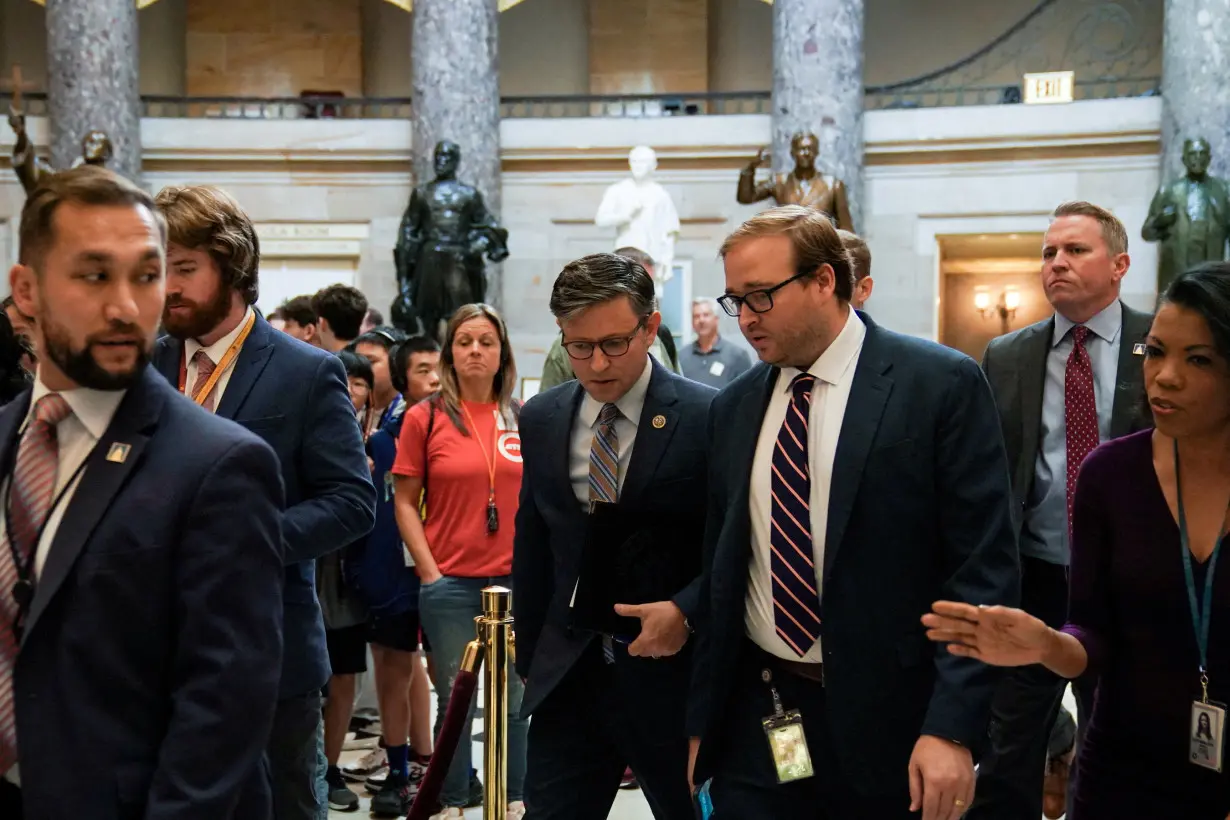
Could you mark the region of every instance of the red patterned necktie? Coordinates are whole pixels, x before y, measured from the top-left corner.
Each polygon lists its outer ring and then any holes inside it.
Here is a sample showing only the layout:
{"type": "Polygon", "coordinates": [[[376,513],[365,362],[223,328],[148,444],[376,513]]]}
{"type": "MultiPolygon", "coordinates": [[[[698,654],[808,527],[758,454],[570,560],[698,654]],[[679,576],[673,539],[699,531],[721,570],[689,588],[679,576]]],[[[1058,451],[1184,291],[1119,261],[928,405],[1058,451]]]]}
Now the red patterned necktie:
{"type": "MultiPolygon", "coordinates": [[[[203,349],[199,349],[192,358],[197,368],[197,372],[190,397],[195,398],[204,388],[217,366],[203,349]]],[[[214,394],[217,388],[216,384],[200,405],[207,411],[214,412],[214,394]]]]}
{"type": "Polygon", "coordinates": [[[55,485],[58,463],[57,425],[72,413],[67,403],[57,393],[49,393],[40,399],[19,445],[10,490],[8,531],[12,533],[15,544],[6,543],[0,553],[0,772],[6,771],[17,761],[17,742],[14,707],[13,674],[20,643],[15,630],[19,610],[13,591],[19,579],[18,559],[25,567],[37,549],[37,538],[49,511],[55,485]]]}
{"type": "Polygon", "coordinates": [[[800,657],[805,656],[820,635],[820,599],[816,581],[810,510],[811,483],[808,440],[809,416],[815,377],[804,372],[792,381],[792,396],[774,448],[771,464],[771,551],[770,562],[776,634],[800,657]]]}
{"type": "Polygon", "coordinates": [[[1090,358],[1084,343],[1090,332],[1085,326],[1077,326],[1072,330],[1074,345],[1066,364],[1064,395],[1067,469],[1066,467],[1066,493],[1068,532],[1071,537],[1071,522],[1074,496],[1078,472],[1082,461],[1099,445],[1099,433],[1093,372],[1090,358]]]}

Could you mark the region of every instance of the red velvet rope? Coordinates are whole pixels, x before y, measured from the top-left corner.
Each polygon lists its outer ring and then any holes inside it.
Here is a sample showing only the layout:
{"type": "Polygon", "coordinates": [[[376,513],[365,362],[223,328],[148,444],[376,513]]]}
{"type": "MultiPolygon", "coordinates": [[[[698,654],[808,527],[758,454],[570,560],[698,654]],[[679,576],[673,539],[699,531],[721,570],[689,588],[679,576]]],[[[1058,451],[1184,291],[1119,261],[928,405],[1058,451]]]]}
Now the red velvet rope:
{"type": "Polygon", "coordinates": [[[469,672],[462,670],[456,678],[443,722],[430,763],[421,783],[420,788],[408,814],[407,820],[428,820],[435,811],[446,774],[451,764],[460,740],[470,741],[470,727],[467,720],[470,706],[478,684],[477,672],[469,672]]]}

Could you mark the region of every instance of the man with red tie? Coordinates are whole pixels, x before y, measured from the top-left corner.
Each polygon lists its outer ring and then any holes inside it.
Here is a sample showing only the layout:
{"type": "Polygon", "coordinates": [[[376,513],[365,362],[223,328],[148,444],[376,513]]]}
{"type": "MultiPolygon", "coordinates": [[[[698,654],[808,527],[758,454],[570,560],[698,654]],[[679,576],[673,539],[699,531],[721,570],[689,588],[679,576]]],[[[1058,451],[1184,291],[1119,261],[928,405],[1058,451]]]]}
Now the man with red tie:
{"type": "MultiPolygon", "coordinates": [[[[1015,527],[1019,536],[1022,568],[1022,608],[1058,629],[1067,617],[1070,514],[1077,473],[1082,461],[1101,441],[1126,435],[1149,424],[1143,414],[1142,344],[1152,318],[1119,302],[1120,283],[1130,267],[1125,226],[1110,211],[1086,202],[1067,202],[1055,209],[1042,248],[1041,282],[1055,316],[990,342],[982,364],[995,396],[1013,476],[1015,527]]],[[[1062,748],[1048,765],[1051,730],[1059,713],[1065,682],[1039,665],[1013,670],[1003,681],[994,701],[988,754],[980,763],[977,798],[969,816],[978,820],[1035,820],[1043,810],[1043,775],[1057,781],[1045,809],[1049,818],[1063,815],[1063,790],[1073,753],[1062,748]]],[[[1079,711],[1092,707],[1092,684],[1076,682],[1079,711]]]]}
{"type": "Polygon", "coordinates": [[[986,731],[997,671],[930,647],[919,620],[939,593],[978,605],[1017,601],[1019,574],[1011,523],[1008,469],[991,393],[975,361],[949,348],[887,331],[851,307],[855,276],[838,234],[825,215],[795,205],[766,210],[740,227],[723,244],[727,291],[718,303],[734,317],[762,361],[716,396],[710,412],[708,524],[688,728],[694,744],[694,784],[708,780],[715,816],[755,820],[894,820],[957,820],[973,798],[974,761],[986,731]]]}
{"type": "Polygon", "coordinates": [[[263,755],[275,714],[282,652],[282,489],[276,456],[256,435],[204,412],[178,394],[147,364],[163,310],[166,229],[149,194],[106,169],[87,166],[51,176],[29,196],[22,213],[19,262],[9,274],[16,305],[33,323],[40,354],[34,386],[0,411],[0,781],[0,816],[5,820],[101,817],[175,820],[270,820],[272,799],[263,755]]]}

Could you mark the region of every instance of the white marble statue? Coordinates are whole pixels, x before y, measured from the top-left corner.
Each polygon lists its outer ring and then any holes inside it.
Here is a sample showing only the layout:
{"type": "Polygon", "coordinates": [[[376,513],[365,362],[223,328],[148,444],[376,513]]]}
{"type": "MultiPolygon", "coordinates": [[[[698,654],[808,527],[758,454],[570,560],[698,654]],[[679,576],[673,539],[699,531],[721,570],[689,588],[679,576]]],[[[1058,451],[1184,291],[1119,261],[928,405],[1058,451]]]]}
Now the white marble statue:
{"type": "Polygon", "coordinates": [[[606,189],[595,219],[596,226],[616,228],[615,249],[630,246],[644,250],[654,261],[654,276],[659,289],[671,276],[675,245],[680,229],[679,217],[668,192],[652,178],[657,162],[656,154],[650,147],[639,146],[630,151],[629,160],[632,178],[623,180],[606,189]]]}

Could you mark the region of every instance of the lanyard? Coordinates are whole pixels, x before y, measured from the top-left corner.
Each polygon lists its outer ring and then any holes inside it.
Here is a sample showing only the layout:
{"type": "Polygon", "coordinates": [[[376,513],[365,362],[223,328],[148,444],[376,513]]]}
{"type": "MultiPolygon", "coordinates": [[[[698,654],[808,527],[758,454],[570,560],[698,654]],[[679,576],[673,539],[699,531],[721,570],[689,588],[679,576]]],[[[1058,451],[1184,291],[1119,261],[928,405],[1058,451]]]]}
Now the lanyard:
{"type": "MultiPolygon", "coordinates": [[[[243,329],[226,351],[209,378],[199,391],[189,397],[199,405],[202,405],[213,391],[221,377],[233,363],[255,323],[256,316],[254,311],[249,317],[243,329]]],[[[185,345],[179,373],[179,391],[187,396],[187,354],[185,345]]]]}
{"type": "MultiPolygon", "coordinates": [[[[495,474],[496,470],[495,453],[497,444],[494,440],[490,457],[486,446],[482,441],[473,419],[466,405],[462,402],[462,409],[474,437],[484,456],[484,461],[488,467],[489,479],[489,499],[494,502],[495,494],[495,474]]],[[[497,424],[493,440],[499,435],[497,424]]]]}
{"type": "Polygon", "coordinates": [[[1208,682],[1207,669],[1208,638],[1212,613],[1214,571],[1219,554],[1222,539],[1220,534],[1208,561],[1202,605],[1198,604],[1195,589],[1193,562],[1183,500],[1180,463],[1177,440],[1174,444],[1174,455],[1178,519],[1188,598],[1200,656],[1201,685],[1204,690],[1204,702],[1208,702],[1207,689],[1208,682]]]}

